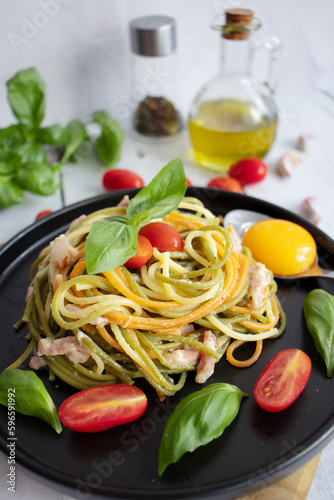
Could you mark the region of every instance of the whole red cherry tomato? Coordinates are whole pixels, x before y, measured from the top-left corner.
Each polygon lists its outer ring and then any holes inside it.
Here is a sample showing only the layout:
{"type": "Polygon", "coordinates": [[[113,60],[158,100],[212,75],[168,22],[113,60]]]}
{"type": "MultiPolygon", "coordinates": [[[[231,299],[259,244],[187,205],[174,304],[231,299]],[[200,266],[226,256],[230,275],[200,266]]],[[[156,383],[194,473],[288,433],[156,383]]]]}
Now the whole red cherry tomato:
{"type": "Polygon", "coordinates": [[[148,262],[148,260],[152,257],[153,251],[152,245],[148,239],[142,235],[138,235],[138,249],[137,253],[126,262],[124,266],[129,269],[135,269],[139,268],[148,262]]]}
{"type": "Polygon", "coordinates": [[[103,177],[103,185],[107,191],[111,191],[118,190],[134,188],[139,188],[144,186],[144,182],[142,178],[137,174],[128,170],[122,169],[114,169],[112,170],[107,170],[103,177]]]}
{"type": "Polygon", "coordinates": [[[297,399],[305,387],[310,375],[311,369],[311,361],[308,355],[299,349],[288,349],[279,352],[268,364],[260,375],[256,383],[254,390],[254,396],[256,401],[261,408],[270,412],[278,412],[287,408],[297,399]]]}
{"type": "Polygon", "coordinates": [[[246,185],[256,183],[262,181],[266,177],[267,173],[267,166],[264,162],[257,158],[248,158],[240,161],[231,166],[229,170],[229,176],[239,181],[242,185],[246,185]]]}
{"type": "Polygon", "coordinates": [[[167,251],[171,252],[176,251],[182,251],[184,247],[184,243],[182,238],[176,229],[172,226],[168,224],[161,222],[152,222],[140,228],[139,234],[146,237],[150,242],[152,246],[157,248],[160,251],[167,251]]]}
{"type": "Polygon", "coordinates": [[[229,177],[219,176],[221,177],[216,177],[212,179],[208,182],[207,187],[210,187],[225,190],[234,192],[239,193],[243,193],[243,189],[239,181],[233,178],[229,177]]]}
{"type": "Polygon", "coordinates": [[[35,217],[35,221],[37,221],[43,218],[52,213],[54,212],[51,210],[44,210],[37,214],[36,219],[35,217]]]}
{"type": "Polygon", "coordinates": [[[73,430],[83,432],[98,432],[126,423],[130,422],[140,417],[144,412],[147,406],[147,399],[145,394],[138,387],[126,384],[120,384],[118,385],[105,385],[92,387],[81,391],[69,397],[62,403],[59,409],[59,418],[65,426],[73,430]]]}

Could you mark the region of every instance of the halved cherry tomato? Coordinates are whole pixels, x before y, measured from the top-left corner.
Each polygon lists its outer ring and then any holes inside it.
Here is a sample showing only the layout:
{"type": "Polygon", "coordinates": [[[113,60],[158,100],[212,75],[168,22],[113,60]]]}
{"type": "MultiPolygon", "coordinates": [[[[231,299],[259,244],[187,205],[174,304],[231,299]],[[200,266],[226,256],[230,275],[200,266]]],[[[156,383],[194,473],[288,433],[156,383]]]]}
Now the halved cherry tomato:
{"type": "Polygon", "coordinates": [[[277,412],[285,409],[291,405],[298,397],[305,388],[311,372],[311,361],[308,355],[301,350],[293,348],[281,351],[269,362],[257,380],[254,390],[254,396],[256,401],[261,408],[270,412],[277,412]]]}
{"type": "Polygon", "coordinates": [[[106,171],[103,177],[103,185],[107,191],[111,191],[118,190],[134,188],[139,188],[144,186],[144,182],[142,178],[137,174],[128,170],[122,169],[114,169],[106,171]]]}
{"type": "Polygon", "coordinates": [[[130,422],[140,417],[144,412],[147,406],[147,399],[142,390],[135,386],[124,384],[117,385],[104,385],[92,387],[81,391],[67,398],[61,405],[59,409],[59,417],[62,423],[67,427],[73,430],[83,432],[98,432],[126,423],[130,422]]]}
{"type": "Polygon", "coordinates": [[[267,165],[262,161],[258,158],[248,158],[239,161],[230,167],[229,172],[229,176],[239,181],[242,185],[246,185],[256,183],[262,181],[266,177],[267,173],[267,165]]]}
{"type": "Polygon", "coordinates": [[[212,179],[208,182],[207,187],[210,187],[225,190],[239,193],[243,193],[243,189],[241,185],[238,180],[228,177],[220,176],[222,177],[216,177],[212,179]]]}
{"type": "Polygon", "coordinates": [[[153,251],[152,245],[148,239],[142,235],[138,235],[138,249],[137,253],[126,262],[124,266],[129,269],[135,269],[139,268],[148,262],[148,260],[152,257],[153,251]]]}
{"type": "Polygon", "coordinates": [[[52,213],[54,212],[51,210],[44,210],[37,214],[36,219],[35,217],[35,221],[37,221],[43,218],[52,213]]]}
{"type": "Polygon", "coordinates": [[[152,222],[140,228],[139,234],[146,237],[150,242],[152,246],[156,248],[160,251],[167,251],[171,252],[176,251],[182,251],[184,247],[184,243],[182,238],[176,229],[172,226],[168,224],[161,222],[152,222]]]}

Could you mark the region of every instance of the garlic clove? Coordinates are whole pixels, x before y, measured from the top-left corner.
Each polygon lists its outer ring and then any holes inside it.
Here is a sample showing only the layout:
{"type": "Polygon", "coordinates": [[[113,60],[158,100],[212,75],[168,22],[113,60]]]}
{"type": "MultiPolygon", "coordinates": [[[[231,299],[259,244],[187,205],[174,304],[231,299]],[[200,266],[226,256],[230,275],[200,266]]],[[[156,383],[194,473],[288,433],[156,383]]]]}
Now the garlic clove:
{"type": "Polygon", "coordinates": [[[299,212],[301,216],[305,218],[307,220],[315,225],[319,224],[320,220],[321,222],[321,217],[317,214],[312,205],[313,202],[315,198],[314,196],[311,196],[307,198],[301,203],[299,212]]]}
{"type": "Polygon", "coordinates": [[[288,152],[284,154],[283,154],[279,160],[278,160],[276,168],[277,174],[282,177],[289,177],[292,175],[295,168],[300,162],[301,164],[301,157],[297,154],[293,152],[288,152]]]}

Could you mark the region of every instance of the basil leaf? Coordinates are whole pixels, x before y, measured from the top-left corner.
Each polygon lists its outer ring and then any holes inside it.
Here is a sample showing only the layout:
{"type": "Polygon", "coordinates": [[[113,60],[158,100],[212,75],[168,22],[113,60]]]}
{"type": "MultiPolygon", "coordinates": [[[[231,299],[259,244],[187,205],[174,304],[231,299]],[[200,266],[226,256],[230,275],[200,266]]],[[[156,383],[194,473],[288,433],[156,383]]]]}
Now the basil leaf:
{"type": "Polygon", "coordinates": [[[4,208],[16,203],[21,203],[23,198],[23,192],[21,188],[13,181],[11,176],[6,176],[0,175],[0,209],[4,208]]]}
{"type": "Polygon", "coordinates": [[[105,111],[99,111],[94,113],[93,117],[93,121],[101,126],[101,136],[96,140],[95,145],[96,152],[100,160],[104,165],[109,167],[112,166],[120,160],[121,150],[123,139],[123,132],[118,123],[105,111]]]}
{"type": "Polygon", "coordinates": [[[21,144],[15,148],[13,148],[13,154],[19,155],[23,168],[25,168],[24,164],[30,162],[45,163],[47,158],[46,153],[43,147],[32,139],[28,139],[25,143],[21,144]]]}
{"type": "Polygon", "coordinates": [[[159,451],[159,464],[158,468],[160,477],[162,475],[167,466],[178,461],[186,452],[191,452],[200,446],[204,445],[219,437],[236,416],[239,409],[242,397],[247,397],[247,395],[235,386],[224,383],[215,383],[189,395],[181,401],[166,422],[161,441],[159,451]]]}
{"type": "Polygon", "coordinates": [[[15,179],[19,187],[37,194],[47,196],[53,194],[59,186],[57,179],[57,174],[53,167],[45,163],[28,163],[16,173],[15,179]]]}
{"type": "Polygon", "coordinates": [[[34,372],[17,369],[10,369],[3,371],[0,375],[0,403],[8,407],[8,396],[10,388],[15,403],[9,403],[14,407],[17,412],[43,419],[53,427],[59,435],[62,431],[62,428],[56,407],[45,387],[43,383],[34,372]]]}
{"type": "Polygon", "coordinates": [[[160,171],[149,184],[148,186],[139,191],[135,197],[131,200],[127,210],[127,215],[134,220],[131,222],[138,226],[142,219],[133,217],[143,211],[147,211],[145,223],[150,218],[156,218],[165,216],[178,207],[184,196],[186,189],[186,178],[181,158],[176,158],[169,163],[164,167],[160,171]]]}
{"type": "Polygon", "coordinates": [[[138,230],[132,225],[127,225],[121,222],[114,221],[110,222],[104,221],[100,221],[94,223],[88,235],[85,246],[87,274],[95,274],[114,269],[120,265],[124,264],[128,259],[136,254],[137,248],[137,242],[138,230]]]}
{"type": "Polygon", "coordinates": [[[45,84],[44,82],[35,68],[30,68],[17,72],[11,79],[7,81],[8,95],[8,99],[14,114],[20,122],[32,128],[36,128],[39,126],[43,119],[45,111],[45,97],[44,92],[45,84]]]}
{"type": "Polygon", "coordinates": [[[48,127],[43,128],[39,128],[36,132],[36,137],[37,141],[43,144],[59,146],[64,144],[69,140],[70,133],[68,129],[56,124],[48,127]]]}
{"type": "Polygon", "coordinates": [[[69,134],[68,139],[65,146],[65,150],[61,159],[57,166],[58,169],[69,161],[71,157],[76,151],[83,141],[84,142],[87,138],[86,131],[84,125],[78,120],[73,120],[68,124],[67,129],[69,134]]]}
{"type": "Polygon", "coordinates": [[[315,289],[309,292],[304,301],[304,314],[308,330],[312,337],[316,347],[319,353],[325,362],[327,370],[327,376],[331,378],[334,370],[334,296],[321,289],[315,289]]]}

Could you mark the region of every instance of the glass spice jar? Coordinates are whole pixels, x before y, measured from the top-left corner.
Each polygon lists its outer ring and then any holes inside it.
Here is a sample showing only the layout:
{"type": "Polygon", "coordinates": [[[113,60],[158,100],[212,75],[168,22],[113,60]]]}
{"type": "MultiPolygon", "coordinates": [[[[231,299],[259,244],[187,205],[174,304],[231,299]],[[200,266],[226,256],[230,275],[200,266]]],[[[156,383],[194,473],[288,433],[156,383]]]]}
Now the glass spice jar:
{"type": "Polygon", "coordinates": [[[132,80],[131,95],[134,106],[132,113],[132,131],[137,138],[147,141],[162,141],[174,138],[182,130],[183,125],[180,113],[176,104],[175,66],[176,36],[176,24],[173,18],[166,16],[155,15],[136,18],[130,22],[130,29],[131,47],[133,55],[132,60],[132,80]]]}

